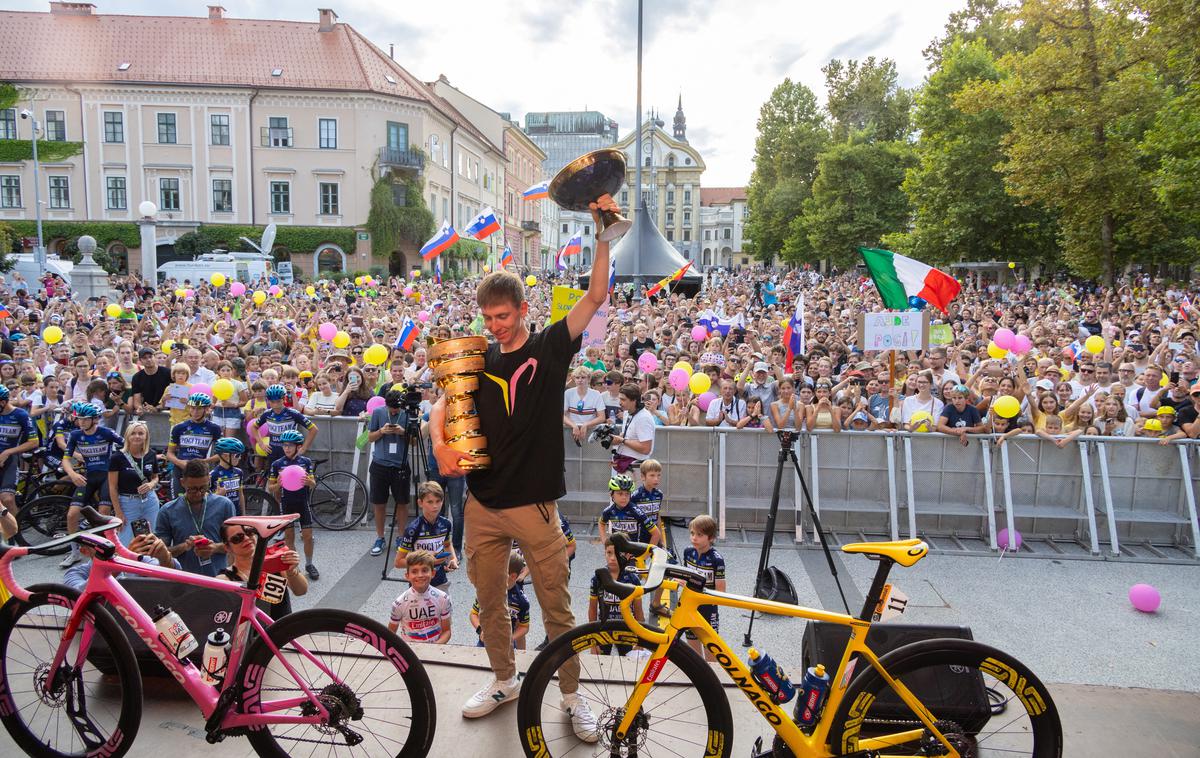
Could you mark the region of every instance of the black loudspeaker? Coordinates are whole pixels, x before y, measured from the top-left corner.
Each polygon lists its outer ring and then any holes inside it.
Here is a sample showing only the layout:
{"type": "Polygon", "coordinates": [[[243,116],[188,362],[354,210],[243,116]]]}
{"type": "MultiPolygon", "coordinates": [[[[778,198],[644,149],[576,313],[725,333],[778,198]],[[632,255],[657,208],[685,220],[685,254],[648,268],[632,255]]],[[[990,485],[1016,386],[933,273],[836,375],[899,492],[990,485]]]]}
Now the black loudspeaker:
{"type": "Polygon", "coordinates": [[[759,584],[757,597],[768,600],[795,605],[798,604],[798,598],[793,584],[788,576],[775,566],[769,566],[764,572],[759,584]]]}
{"type": "MultiPolygon", "coordinates": [[[[923,669],[902,679],[903,683],[939,718],[954,721],[968,733],[979,733],[992,715],[987,692],[980,674],[975,668],[965,672],[950,665],[923,669]]],[[[969,627],[901,624],[889,622],[873,624],[867,636],[867,644],[876,655],[882,658],[886,653],[908,644],[928,639],[939,638],[974,639],[969,627]]],[[[805,670],[821,662],[833,676],[849,639],[850,626],[815,621],[807,624],[803,639],[802,661],[805,670]]],[[[872,718],[912,720],[912,712],[893,691],[885,687],[871,708],[872,718]]],[[[858,659],[854,675],[863,671],[870,664],[858,659]]],[[[881,725],[874,733],[896,731],[894,726],[881,725]]],[[[871,734],[870,724],[864,724],[863,734],[871,734]]]]}

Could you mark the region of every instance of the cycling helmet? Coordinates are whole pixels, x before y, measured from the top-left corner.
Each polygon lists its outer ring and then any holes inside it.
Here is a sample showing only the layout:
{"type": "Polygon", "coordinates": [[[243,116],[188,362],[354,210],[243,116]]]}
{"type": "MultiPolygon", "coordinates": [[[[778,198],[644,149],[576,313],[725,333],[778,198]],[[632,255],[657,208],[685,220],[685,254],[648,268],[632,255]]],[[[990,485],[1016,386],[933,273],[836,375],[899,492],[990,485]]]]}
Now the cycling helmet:
{"type": "Polygon", "coordinates": [[[194,407],[209,407],[212,403],[212,399],[206,394],[197,392],[189,395],[188,401],[188,405],[194,407]]]}
{"type": "Polygon", "coordinates": [[[302,444],[305,438],[303,434],[295,430],[288,430],[279,434],[276,439],[280,444],[287,443],[298,444],[302,444]]]}
{"type": "Polygon", "coordinates": [[[610,491],[618,491],[631,492],[634,484],[632,477],[626,474],[615,474],[610,478],[609,485],[610,491]]]}
{"type": "Polygon", "coordinates": [[[10,392],[8,388],[4,385],[0,385],[0,402],[7,401],[10,397],[10,392]]]}
{"type": "Polygon", "coordinates": [[[287,388],[280,384],[273,384],[266,389],[265,394],[266,401],[276,401],[283,400],[287,394],[287,388]]]}
{"type": "Polygon", "coordinates": [[[78,418],[98,418],[100,415],[100,410],[94,405],[90,403],[79,402],[75,404],[74,411],[74,415],[78,418]]]}
{"type": "Polygon", "coordinates": [[[236,439],[231,437],[223,437],[215,442],[214,449],[217,454],[242,454],[246,451],[243,443],[236,439]]]}

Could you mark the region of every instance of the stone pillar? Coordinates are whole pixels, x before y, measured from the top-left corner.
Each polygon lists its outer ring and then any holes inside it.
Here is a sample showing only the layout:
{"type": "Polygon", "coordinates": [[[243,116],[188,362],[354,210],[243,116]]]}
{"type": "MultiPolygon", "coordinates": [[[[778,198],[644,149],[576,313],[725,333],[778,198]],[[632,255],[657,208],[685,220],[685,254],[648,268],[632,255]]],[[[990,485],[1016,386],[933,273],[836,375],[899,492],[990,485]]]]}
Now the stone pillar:
{"type": "Polygon", "coordinates": [[[141,248],[140,252],[141,264],[141,278],[149,283],[151,287],[157,288],[156,222],[155,217],[157,210],[156,206],[150,201],[143,201],[139,206],[139,211],[143,217],[137,222],[140,228],[141,248]]]}
{"type": "Polygon", "coordinates": [[[81,303],[95,297],[112,296],[107,272],[94,262],[93,255],[97,247],[95,239],[90,236],[84,235],[79,238],[78,247],[83,256],[81,262],[73,267],[71,274],[71,286],[74,297],[81,303]]]}

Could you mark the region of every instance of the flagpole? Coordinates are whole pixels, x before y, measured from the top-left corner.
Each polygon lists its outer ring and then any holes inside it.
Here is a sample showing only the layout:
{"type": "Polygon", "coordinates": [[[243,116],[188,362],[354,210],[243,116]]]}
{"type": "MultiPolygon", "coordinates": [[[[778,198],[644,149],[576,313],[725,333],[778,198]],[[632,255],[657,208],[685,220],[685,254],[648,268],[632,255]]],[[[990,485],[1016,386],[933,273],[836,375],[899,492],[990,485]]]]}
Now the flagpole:
{"type": "MultiPolygon", "coordinates": [[[[634,159],[635,163],[636,188],[633,194],[633,201],[635,225],[644,222],[640,217],[642,204],[641,199],[642,189],[642,84],[643,34],[643,0],[638,0],[637,51],[636,116],[636,138],[634,159]]],[[[635,236],[633,266],[634,280],[635,286],[640,284],[640,275],[642,271],[641,260],[640,233],[635,236]]]]}

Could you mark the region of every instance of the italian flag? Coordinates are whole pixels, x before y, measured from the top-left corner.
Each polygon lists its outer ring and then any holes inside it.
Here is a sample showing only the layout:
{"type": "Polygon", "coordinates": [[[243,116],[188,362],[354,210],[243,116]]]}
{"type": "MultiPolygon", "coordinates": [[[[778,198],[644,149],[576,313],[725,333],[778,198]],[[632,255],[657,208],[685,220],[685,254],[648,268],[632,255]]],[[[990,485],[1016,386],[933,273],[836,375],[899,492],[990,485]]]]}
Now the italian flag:
{"type": "Polygon", "coordinates": [[[960,291],[961,285],[955,278],[922,262],[885,250],[865,248],[858,248],[886,308],[893,310],[904,310],[910,307],[909,297],[918,297],[945,313],[948,305],[960,291]]]}

